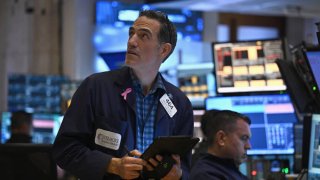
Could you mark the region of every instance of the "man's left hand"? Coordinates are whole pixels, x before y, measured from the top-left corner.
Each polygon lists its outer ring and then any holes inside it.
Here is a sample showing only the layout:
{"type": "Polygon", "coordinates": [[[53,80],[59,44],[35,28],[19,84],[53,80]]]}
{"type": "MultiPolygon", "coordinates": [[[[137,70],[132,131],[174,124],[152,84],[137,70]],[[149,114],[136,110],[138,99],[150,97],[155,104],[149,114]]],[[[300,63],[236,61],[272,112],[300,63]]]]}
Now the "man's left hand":
{"type": "Polygon", "coordinates": [[[178,155],[172,155],[172,157],[176,162],[171,169],[167,175],[163,178],[161,179],[164,180],[177,180],[181,179],[182,175],[182,171],[181,167],[180,156],[178,155]]]}

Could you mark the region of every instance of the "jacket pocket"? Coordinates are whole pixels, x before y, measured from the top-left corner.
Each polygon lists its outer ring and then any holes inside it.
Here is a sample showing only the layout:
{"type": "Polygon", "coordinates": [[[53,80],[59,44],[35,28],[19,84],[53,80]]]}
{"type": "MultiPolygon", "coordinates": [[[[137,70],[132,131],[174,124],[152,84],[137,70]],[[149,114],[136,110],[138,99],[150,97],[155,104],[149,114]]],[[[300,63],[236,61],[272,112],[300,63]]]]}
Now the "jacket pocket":
{"type": "Polygon", "coordinates": [[[108,117],[100,116],[96,116],[95,119],[95,129],[99,129],[98,128],[109,131],[123,135],[124,135],[127,128],[127,122],[119,119],[120,118],[108,117]]]}

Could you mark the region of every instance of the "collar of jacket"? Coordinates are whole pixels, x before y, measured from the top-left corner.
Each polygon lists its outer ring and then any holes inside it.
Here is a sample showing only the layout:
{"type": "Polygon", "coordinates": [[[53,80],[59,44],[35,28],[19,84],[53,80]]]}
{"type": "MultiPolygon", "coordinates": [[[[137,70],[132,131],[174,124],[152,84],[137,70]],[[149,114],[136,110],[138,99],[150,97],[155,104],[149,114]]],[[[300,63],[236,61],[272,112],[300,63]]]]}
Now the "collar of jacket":
{"type": "MultiPolygon", "coordinates": [[[[135,96],[133,92],[133,86],[132,81],[130,75],[130,68],[126,66],[120,69],[119,68],[120,73],[118,73],[117,81],[114,82],[114,84],[118,87],[119,91],[119,95],[123,100],[127,102],[131,109],[135,112],[136,112],[136,101],[135,96]],[[132,90],[132,92],[127,94],[126,100],[124,100],[124,99],[121,94],[125,91],[126,91],[127,88],[131,88],[132,90]]],[[[167,114],[164,108],[160,102],[158,104],[157,115],[156,119],[158,120],[162,118],[163,116],[167,114]]],[[[160,75],[162,79],[167,92],[163,91],[160,92],[162,92],[159,97],[159,98],[162,97],[163,94],[167,93],[171,100],[173,101],[173,98],[170,92],[169,91],[166,80],[162,77],[161,72],[160,75]]]]}

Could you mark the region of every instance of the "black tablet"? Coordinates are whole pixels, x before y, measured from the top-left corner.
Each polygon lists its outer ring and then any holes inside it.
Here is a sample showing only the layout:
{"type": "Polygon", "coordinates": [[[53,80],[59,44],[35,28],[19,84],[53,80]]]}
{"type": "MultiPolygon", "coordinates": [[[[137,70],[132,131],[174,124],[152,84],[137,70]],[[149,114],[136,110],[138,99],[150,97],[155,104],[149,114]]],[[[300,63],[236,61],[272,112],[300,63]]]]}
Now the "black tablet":
{"type": "Polygon", "coordinates": [[[186,136],[163,136],[161,137],[157,137],[153,142],[146,150],[142,155],[141,158],[145,160],[147,160],[154,157],[158,154],[161,155],[166,155],[177,154],[181,156],[187,155],[186,154],[190,151],[191,151],[194,146],[198,143],[200,139],[196,137],[186,136]]]}

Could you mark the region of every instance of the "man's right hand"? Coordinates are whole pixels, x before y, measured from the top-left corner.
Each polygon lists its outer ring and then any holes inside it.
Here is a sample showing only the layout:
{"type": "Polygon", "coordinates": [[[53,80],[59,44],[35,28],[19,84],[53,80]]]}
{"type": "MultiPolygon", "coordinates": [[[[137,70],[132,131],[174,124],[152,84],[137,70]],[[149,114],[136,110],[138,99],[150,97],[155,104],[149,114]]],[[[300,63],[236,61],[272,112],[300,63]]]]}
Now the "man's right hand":
{"type": "Polygon", "coordinates": [[[110,173],[119,175],[122,179],[134,179],[139,177],[144,165],[146,165],[146,162],[143,160],[139,158],[136,158],[141,156],[141,154],[139,151],[135,150],[134,150],[130,152],[130,155],[135,156],[137,157],[133,157],[125,156],[121,158],[112,158],[107,168],[107,172],[110,173]]]}

